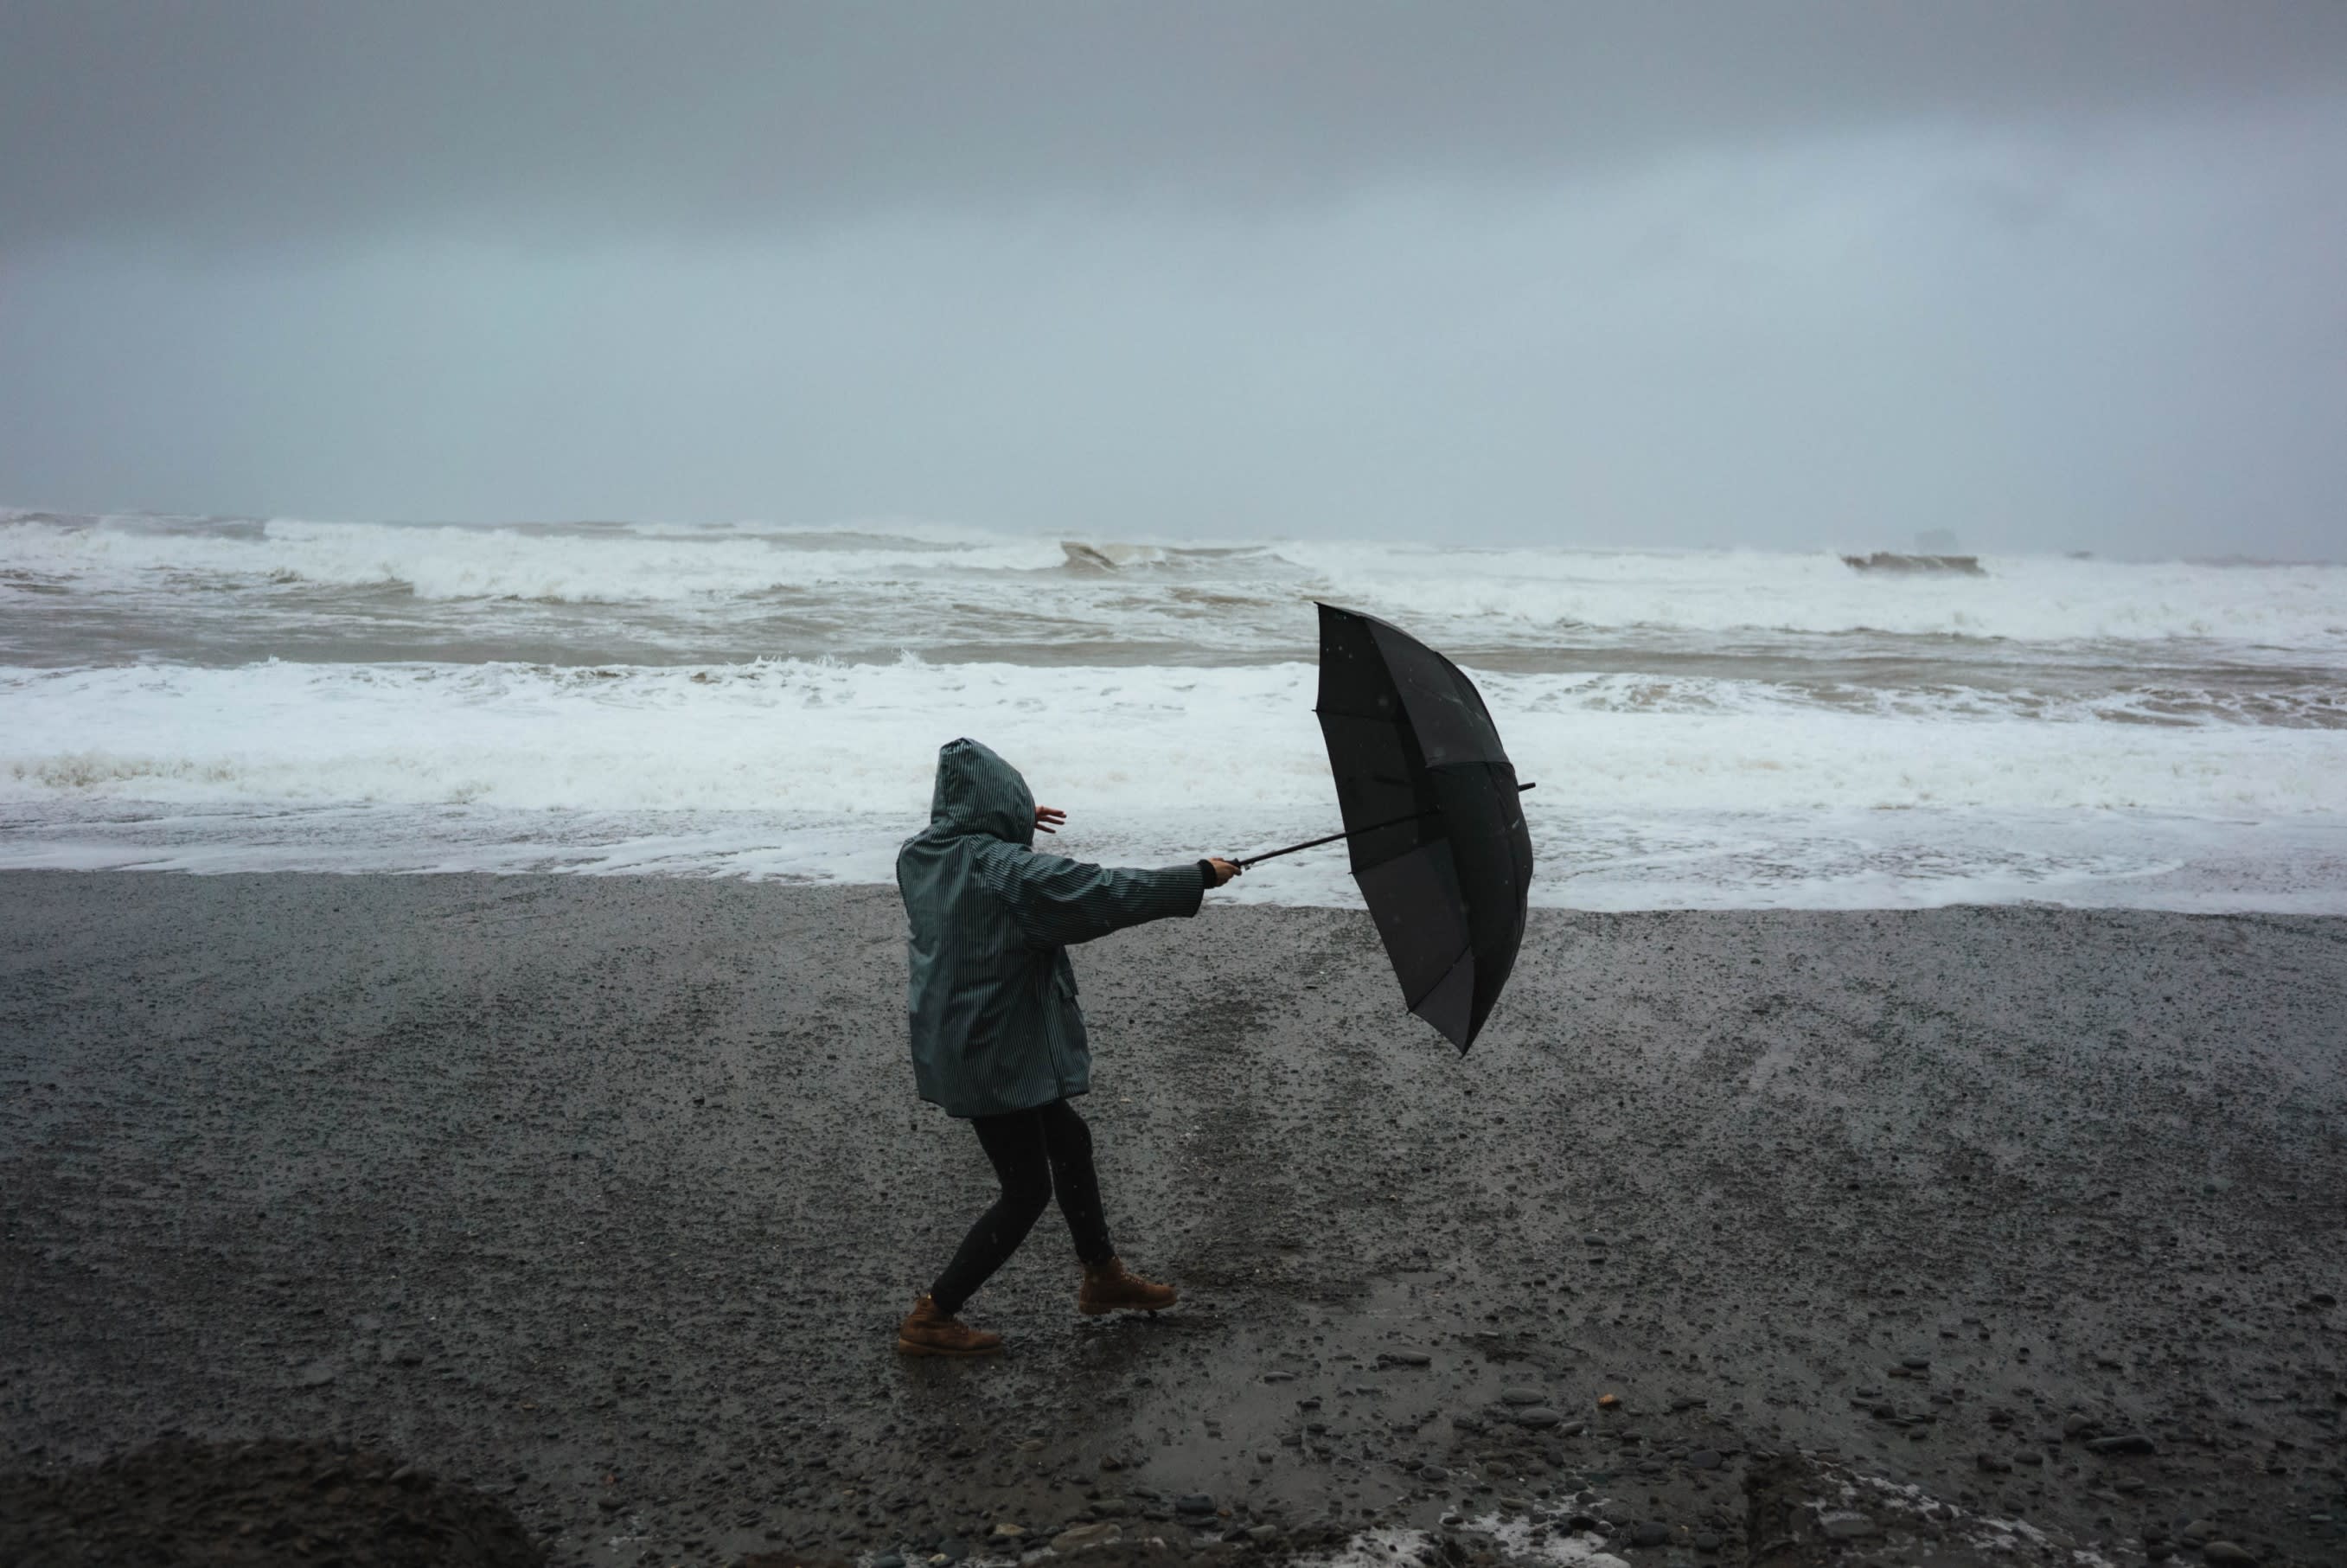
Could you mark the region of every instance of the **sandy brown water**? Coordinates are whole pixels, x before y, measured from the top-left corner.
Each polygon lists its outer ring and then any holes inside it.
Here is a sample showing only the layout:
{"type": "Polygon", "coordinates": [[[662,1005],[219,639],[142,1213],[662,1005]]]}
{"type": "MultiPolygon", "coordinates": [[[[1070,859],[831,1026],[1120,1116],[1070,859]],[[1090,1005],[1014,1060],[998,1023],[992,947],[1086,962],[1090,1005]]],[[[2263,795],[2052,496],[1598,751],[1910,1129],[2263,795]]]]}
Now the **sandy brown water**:
{"type": "MultiPolygon", "coordinates": [[[[1401,1009],[1367,918],[1341,911],[1233,907],[1119,936],[1077,955],[1099,1060],[1090,1117],[1121,1250],[1186,1295],[1157,1319],[1080,1320],[1066,1237],[1051,1216],[968,1313],[1013,1341],[994,1364],[900,1362],[892,1326],[988,1197],[975,1139],[914,1098],[903,1047],[901,917],[887,890],[636,879],[0,875],[0,1457],[15,1469],[83,1460],[173,1431],[361,1440],[498,1491],[560,1563],[713,1561],[776,1542],[856,1552],[973,1541],[984,1555],[1098,1516],[1185,1552],[1253,1528],[1280,1552],[1380,1523],[1441,1530],[1443,1513],[1603,1522],[1626,1563],[1768,1561],[1774,1492],[1828,1474],[1886,1479],[1947,1505],[1932,1527],[1954,1553],[1980,1519],[2016,1520],[2119,1563],[2185,1546],[2188,1522],[2274,1564],[2346,1562],[2347,921],[2000,908],[1881,914],[1536,915],[1509,998],[1464,1061],[1401,1009]],[[2150,1453],[2096,1453],[2095,1437],[2144,1437],[2150,1453]]],[[[1849,1560],[1903,1561],[1879,1532],[1849,1560]]]]}

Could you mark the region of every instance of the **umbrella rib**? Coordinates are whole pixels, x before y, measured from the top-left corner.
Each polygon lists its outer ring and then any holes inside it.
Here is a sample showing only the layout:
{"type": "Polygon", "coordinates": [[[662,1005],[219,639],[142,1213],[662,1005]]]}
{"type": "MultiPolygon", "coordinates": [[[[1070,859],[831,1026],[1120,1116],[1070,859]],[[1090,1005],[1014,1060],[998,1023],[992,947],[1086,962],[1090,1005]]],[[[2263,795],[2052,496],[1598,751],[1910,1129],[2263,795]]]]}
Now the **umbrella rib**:
{"type": "Polygon", "coordinates": [[[1457,955],[1444,968],[1441,975],[1415,998],[1411,998],[1405,992],[1406,1008],[1413,1013],[1440,989],[1462,963],[1471,961],[1474,956],[1473,947],[1470,944],[1461,948],[1457,955]]]}

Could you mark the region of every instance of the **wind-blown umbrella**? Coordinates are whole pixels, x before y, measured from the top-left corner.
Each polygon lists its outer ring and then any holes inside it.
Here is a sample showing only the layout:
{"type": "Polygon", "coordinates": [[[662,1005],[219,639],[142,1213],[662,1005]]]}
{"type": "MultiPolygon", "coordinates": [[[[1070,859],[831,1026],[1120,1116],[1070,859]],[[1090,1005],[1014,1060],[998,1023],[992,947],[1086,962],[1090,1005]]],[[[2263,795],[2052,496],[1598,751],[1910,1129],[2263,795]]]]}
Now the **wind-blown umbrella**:
{"type": "Polygon", "coordinates": [[[1477,688],[1451,661],[1383,620],[1321,603],[1321,652],[1317,713],[1332,766],[1345,832],[1242,860],[1242,866],[1341,838],[1348,842],[1352,868],[1410,1008],[1465,1051],[1487,1019],[1511,971],[1523,932],[1533,856],[1519,799],[1521,786],[1477,688]]]}

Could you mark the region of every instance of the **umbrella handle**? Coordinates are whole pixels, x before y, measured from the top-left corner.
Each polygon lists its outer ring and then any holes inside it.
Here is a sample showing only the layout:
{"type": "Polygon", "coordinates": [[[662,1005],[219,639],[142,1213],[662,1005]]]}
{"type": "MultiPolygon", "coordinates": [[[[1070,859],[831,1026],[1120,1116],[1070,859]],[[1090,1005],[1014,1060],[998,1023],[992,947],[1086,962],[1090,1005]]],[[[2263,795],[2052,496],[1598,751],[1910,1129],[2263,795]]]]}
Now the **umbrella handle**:
{"type": "MultiPolygon", "coordinates": [[[[1392,818],[1387,821],[1327,835],[1233,862],[1243,870],[1263,861],[1413,821],[1436,814],[1436,808],[1392,818]]],[[[1518,793],[1529,792],[1537,786],[1535,782],[1518,784],[1518,793]]]]}

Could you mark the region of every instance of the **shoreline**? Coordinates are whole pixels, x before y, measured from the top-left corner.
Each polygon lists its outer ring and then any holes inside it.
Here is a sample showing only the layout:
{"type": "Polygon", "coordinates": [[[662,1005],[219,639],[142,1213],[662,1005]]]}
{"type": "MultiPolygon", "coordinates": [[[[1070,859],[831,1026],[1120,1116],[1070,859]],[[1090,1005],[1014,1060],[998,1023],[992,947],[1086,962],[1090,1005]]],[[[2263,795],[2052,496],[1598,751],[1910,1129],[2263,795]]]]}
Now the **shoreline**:
{"type": "Polygon", "coordinates": [[[1464,1061],[1403,1011],[1365,916],[1330,908],[1218,906],[1077,951],[1097,1061],[1091,1119],[1121,1250],[1185,1293],[1159,1318],[1081,1323],[1052,1217],[968,1311],[1013,1341],[999,1364],[900,1363],[887,1330],[989,1194],[974,1139],[914,1098],[903,1054],[901,917],[887,889],[648,878],[0,872],[0,1455],[15,1469],[84,1461],[175,1430],[373,1440],[496,1491],[562,1563],[721,1559],[775,1545],[863,1552],[1098,1517],[1184,1529],[1169,1500],[1197,1492],[1285,1544],[1504,1508],[1596,1509],[1635,1564],[1710,1532],[1740,1562],[1762,1456],[1807,1453],[2129,1563],[2204,1518],[2274,1565],[2347,1555],[2341,1296],[2347,1288],[2347,919],[1993,907],[1850,912],[1534,913],[1522,959],[1486,1035],[1464,1061]],[[2089,1438],[2139,1434],[2155,1452],[2100,1454],[2089,1438]],[[1682,1532],[1651,1550],[1628,1546],[1640,1522],[1682,1532]]]}
{"type": "MultiPolygon", "coordinates": [[[[1530,891],[1532,907],[1565,913],[1806,911],[1825,914],[1926,908],[2044,907],[2327,918],[2347,917],[2347,814],[2314,813],[2242,823],[2147,812],[1988,812],[1917,807],[1851,810],[1591,813],[1532,818],[1538,865],[1530,891]]],[[[896,848],[923,815],[912,798],[900,816],[725,809],[589,810],[439,804],[162,803],[93,798],[0,806],[0,871],[179,872],[210,875],[611,876],[741,881],[798,887],[893,887],[896,848]]],[[[1235,856],[1327,833],[1333,819],[1325,806],[1251,812],[1249,834],[1232,843],[1229,814],[1217,810],[1095,813],[1056,850],[1097,863],[1149,866],[1187,862],[1205,846],[1235,856]]],[[[1325,850],[1244,878],[1224,901],[1263,907],[1358,909],[1361,904],[1343,853],[1325,850]]]]}

